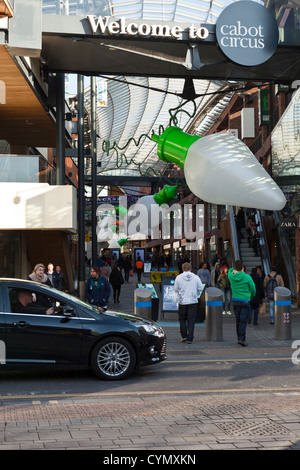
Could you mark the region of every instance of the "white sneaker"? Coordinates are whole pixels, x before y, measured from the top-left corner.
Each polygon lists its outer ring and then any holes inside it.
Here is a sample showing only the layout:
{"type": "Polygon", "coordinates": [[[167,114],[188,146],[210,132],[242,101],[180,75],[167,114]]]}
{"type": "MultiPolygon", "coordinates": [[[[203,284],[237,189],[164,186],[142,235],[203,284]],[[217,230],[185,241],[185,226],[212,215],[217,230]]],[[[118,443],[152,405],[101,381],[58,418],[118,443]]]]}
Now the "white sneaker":
{"type": "Polygon", "coordinates": [[[224,311],[223,310],[222,315],[226,315],[226,312],[224,311]]]}
{"type": "Polygon", "coordinates": [[[227,311],[227,315],[231,315],[232,313],[229,311],[227,311]]]}

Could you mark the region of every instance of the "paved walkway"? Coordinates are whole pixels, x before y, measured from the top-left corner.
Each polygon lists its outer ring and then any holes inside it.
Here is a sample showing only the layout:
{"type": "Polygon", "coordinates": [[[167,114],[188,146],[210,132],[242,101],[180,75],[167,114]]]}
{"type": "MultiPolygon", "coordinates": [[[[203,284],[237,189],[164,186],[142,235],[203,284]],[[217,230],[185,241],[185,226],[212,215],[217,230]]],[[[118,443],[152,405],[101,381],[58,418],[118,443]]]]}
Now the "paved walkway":
{"type": "MultiPolygon", "coordinates": [[[[112,451],[110,455],[119,456],[127,450],[144,464],[153,464],[149,456],[160,455],[167,451],[175,456],[180,451],[181,455],[196,456],[199,450],[231,450],[300,449],[300,410],[299,406],[300,384],[299,388],[280,390],[271,390],[259,392],[243,391],[235,394],[231,391],[182,393],[142,393],[134,396],[129,394],[105,393],[88,396],[41,400],[10,402],[2,398],[0,409],[0,450],[41,449],[71,449],[112,451]],[[139,454],[138,449],[148,453],[139,454]]],[[[196,324],[194,344],[190,345],[180,342],[179,327],[177,321],[161,322],[167,334],[169,357],[189,357],[205,349],[208,358],[246,358],[270,354],[279,358],[291,357],[291,341],[279,341],[274,339],[274,327],[270,325],[267,316],[260,317],[258,326],[249,325],[247,329],[248,348],[237,347],[235,335],[234,319],[226,316],[223,323],[223,341],[217,342],[205,341],[205,324],[196,324]]],[[[133,312],[133,294],[136,280],[132,279],[122,289],[120,304],[115,304],[117,310],[133,312]]],[[[293,309],[292,323],[293,339],[300,339],[300,319],[299,310],[293,309]]],[[[97,456],[97,462],[103,463],[97,456]]]]}

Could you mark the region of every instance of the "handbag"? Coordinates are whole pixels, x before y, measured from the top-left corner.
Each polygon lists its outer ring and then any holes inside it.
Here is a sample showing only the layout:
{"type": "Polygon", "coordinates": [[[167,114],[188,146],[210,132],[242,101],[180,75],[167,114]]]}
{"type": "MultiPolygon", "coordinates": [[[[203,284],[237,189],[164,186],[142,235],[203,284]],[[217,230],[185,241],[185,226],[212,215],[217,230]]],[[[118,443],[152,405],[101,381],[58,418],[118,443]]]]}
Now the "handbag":
{"type": "Polygon", "coordinates": [[[260,315],[264,315],[266,312],[266,304],[264,300],[263,299],[262,303],[259,308],[259,313],[260,315]]]}
{"type": "Polygon", "coordinates": [[[129,272],[129,276],[132,277],[133,275],[133,270],[130,270],[129,272]]]}

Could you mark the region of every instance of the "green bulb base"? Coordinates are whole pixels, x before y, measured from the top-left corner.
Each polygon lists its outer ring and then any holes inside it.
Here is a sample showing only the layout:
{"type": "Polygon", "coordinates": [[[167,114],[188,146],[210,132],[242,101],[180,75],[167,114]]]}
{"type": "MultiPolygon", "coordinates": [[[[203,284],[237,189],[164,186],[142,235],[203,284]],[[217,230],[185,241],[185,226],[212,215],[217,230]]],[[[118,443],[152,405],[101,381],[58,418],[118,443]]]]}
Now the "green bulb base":
{"type": "Polygon", "coordinates": [[[163,203],[167,204],[177,197],[177,193],[178,185],[172,186],[168,185],[165,185],[162,190],[157,193],[153,195],[153,197],[155,201],[158,205],[162,205],[163,203]]]}
{"type": "Polygon", "coordinates": [[[127,242],[127,238],[123,238],[119,240],[118,243],[120,246],[121,247],[127,242]]]}
{"type": "Polygon", "coordinates": [[[184,164],[189,147],[196,141],[202,137],[198,136],[193,136],[188,134],[184,132],[179,128],[172,126],[164,131],[160,137],[155,134],[152,135],[152,140],[157,142],[157,155],[161,160],[174,163],[178,165],[182,168],[184,168],[184,164]]]}

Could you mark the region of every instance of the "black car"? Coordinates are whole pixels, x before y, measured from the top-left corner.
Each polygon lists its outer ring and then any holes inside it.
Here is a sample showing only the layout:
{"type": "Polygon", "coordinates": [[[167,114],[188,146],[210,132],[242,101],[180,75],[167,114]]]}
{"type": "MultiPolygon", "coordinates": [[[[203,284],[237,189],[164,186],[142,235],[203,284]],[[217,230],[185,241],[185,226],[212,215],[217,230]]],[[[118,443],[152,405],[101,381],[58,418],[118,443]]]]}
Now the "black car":
{"type": "Polygon", "coordinates": [[[0,368],[12,365],[72,365],[90,367],[101,379],[114,380],[123,379],[129,376],[135,368],[157,363],[166,359],[166,338],[164,332],[160,326],[154,322],[132,315],[110,312],[103,312],[73,296],[42,284],[18,279],[0,279],[0,346],[0,368]],[[30,294],[29,303],[24,307],[24,297],[28,299],[30,294]],[[1,352],[5,351],[5,358],[1,357],[1,352]]]}

